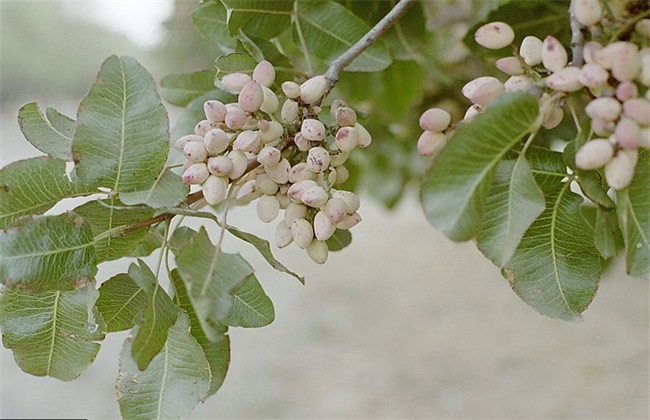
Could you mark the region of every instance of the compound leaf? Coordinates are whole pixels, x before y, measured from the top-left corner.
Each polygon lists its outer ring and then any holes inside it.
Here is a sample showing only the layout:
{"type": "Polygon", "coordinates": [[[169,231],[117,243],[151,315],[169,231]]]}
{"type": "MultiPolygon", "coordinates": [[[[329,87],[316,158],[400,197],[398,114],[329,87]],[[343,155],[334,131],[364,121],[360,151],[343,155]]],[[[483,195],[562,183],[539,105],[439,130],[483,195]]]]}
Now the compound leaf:
{"type": "Polygon", "coordinates": [[[175,207],[184,200],[189,192],[189,185],[182,183],[182,177],[167,168],[161,172],[152,186],[146,190],[120,193],[120,198],[123,203],[127,205],[131,205],[144,204],[152,208],[175,207]]]}
{"type": "Polygon", "coordinates": [[[291,18],[294,6],[294,2],[282,0],[221,0],[228,10],[228,27],[231,36],[235,36],[239,33],[240,28],[248,34],[268,39],[275,37],[288,29],[291,23],[291,18]]]}
{"type": "Polygon", "coordinates": [[[230,36],[227,24],[227,13],[223,4],[219,1],[214,2],[205,2],[191,14],[192,20],[198,32],[218,45],[230,48],[234,48],[236,39],[230,36]]]}
{"type": "MultiPolygon", "coordinates": [[[[205,396],[210,384],[210,376],[209,365],[203,352],[196,340],[190,333],[190,319],[182,311],[171,328],[160,353],[156,355],[146,369],[141,371],[132,355],[134,340],[132,336],[126,339],[120,357],[120,371],[116,385],[121,415],[127,419],[187,418],[195,406],[205,396]]],[[[141,334],[137,326],[132,333],[137,336],[141,334]]]]}
{"type": "Polygon", "coordinates": [[[521,141],[524,135],[530,131],[535,121],[538,111],[537,101],[533,96],[523,93],[503,94],[494,101],[483,115],[478,115],[473,121],[461,125],[449,144],[441,151],[423,182],[421,190],[421,198],[426,217],[432,225],[441,230],[446,236],[455,241],[469,240],[478,232],[484,215],[486,202],[495,169],[505,154],[521,141]]]}
{"type": "Polygon", "coordinates": [[[544,210],[545,204],[543,193],[537,185],[531,171],[530,165],[523,154],[516,160],[505,160],[498,163],[494,176],[494,180],[487,199],[484,222],[478,235],[478,248],[496,265],[501,268],[511,257],[527,229],[544,210]]]}
{"type": "Polygon", "coordinates": [[[94,240],[90,225],[82,218],[74,213],[71,212],[54,216],[25,216],[0,233],[0,277],[5,285],[33,291],[70,290],[80,287],[92,279],[97,272],[97,260],[94,247],[94,240]]]}
{"type": "MultiPolygon", "coordinates": [[[[329,1],[302,4],[297,1],[297,12],[295,28],[295,37],[299,39],[303,38],[308,52],[326,62],[333,60],[347,50],[369,31],[367,24],[342,5],[329,1]]],[[[375,43],[356,58],[345,70],[352,71],[370,72],[383,70],[390,65],[392,61],[385,44],[381,41],[375,43]]]]}
{"type": "Polygon", "coordinates": [[[0,170],[0,229],[22,216],[30,214],[42,214],[64,198],[83,196],[90,194],[98,190],[83,185],[76,177],[72,182],[66,174],[66,165],[63,160],[43,156],[12,162],[0,170]]]}
{"type": "Polygon", "coordinates": [[[176,269],[172,271],[170,278],[175,291],[174,298],[176,304],[187,312],[191,322],[191,333],[196,339],[203,350],[210,367],[210,387],[205,397],[215,394],[225,379],[230,362],[230,340],[227,334],[227,326],[222,326],[220,331],[214,331],[213,327],[201,321],[198,317],[192,304],[183,280],[176,269]],[[203,328],[210,328],[211,339],[203,328]]]}
{"type": "Polygon", "coordinates": [[[546,197],[546,209],[526,232],[513,256],[505,265],[502,271],[513,289],[524,301],[542,314],[550,317],[568,320],[577,319],[591,302],[597,289],[601,269],[600,264],[599,253],[594,244],[594,231],[584,219],[580,211],[583,199],[570,191],[570,182],[565,182],[560,189],[546,197]]]}
{"type": "Polygon", "coordinates": [[[235,290],[234,295],[234,301],[230,312],[224,323],[230,326],[250,328],[266,326],[273,322],[275,315],[273,304],[271,300],[265,293],[256,276],[250,276],[242,285],[235,290]]]}
{"type": "Polygon", "coordinates": [[[125,273],[121,273],[104,282],[99,289],[99,297],[97,301],[97,306],[107,326],[107,332],[115,332],[129,329],[133,327],[137,316],[144,308],[146,304],[146,298],[145,291],[137,285],[129,275],[125,273]]]}
{"type": "Polygon", "coordinates": [[[616,198],[619,221],[625,243],[627,254],[626,260],[628,273],[633,276],[650,278],[650,152],[646,151],[639,153],[639,158],[631,184],[626,188],[617,192],[616,198]]]}
{"type": "Polygon", "coordinates": [[[23,106],[18,113],[18,120],[20,128],[24,136],[33,146],[52,157],[68,161],[72,161],[72,138],[76,125],[75,121],[60,113],[52,108],[46,108],[47,119],[40,110],[37,102],[31,102],[23,106]]]}
{"type": "MultiPolygon", "coordinates": [[[[84,218],[90,225],[94,236],[96,237],[105,232],[121,227],[127,226],[135,222],[145,220],[153,216],[154,209],[116,209],[115,206],[123,206],[115,197],[105,200],[88,202],[74,209],[74,212],[84,218]]],[[[106,236],[102,239],[96,240],[95,247],[98,262],[114,260],[127,255],[137,247],[147,234],[147,228],[144,227],[126,234],[106,236]]]]}
{"type": "Polygon", "coordinates": [[[144,290],[146,297],[146,302],[142,317],[138,322],[138,330],[132,341],[132,356],[140,370],[145,370],[156,355],[160,352],[168,338],[168,331],[176,321],[178,316],[178,309],[162,287],[158,283],[154,274],[144,262],[139,260],[139,264],[132,264],[129,268],[129,276],[133,279],[135,284],[144,290]]]}
{"type": "Polygon", "coordinates": [[[94,360],[101,345],[95,341],[101,341],[104,336],[101,318],[94,307],[96,297],[91,285],[72,291],[56,291],[33,294],[19,290],[5,290],[0,293],[0,330],[2,330],[4,346],[13,351],[16,362],[24,372],[38,376],[49,376],[66,381],[73,380],[86,370],[94,360]]]}
{"type": "Polygon", "coordinates": [[[156,86],[150,74],[134,58],[111,56],[103,63],[97,79],[80,105],[77,118],[77,127],[73,142],[73,156],[78,174],[82,181],[89,185],[111,189],[114,193],[147,189],[154,183],[166,160],[169,148],[169,123],[166,111],[156,90],[156,86]]]}
{"type": "MultiPolygon", "coordinates": [[[[181,107],[185,107],[195,99],[214,89],[215,71],[201,71],[189,74],[174,74],[166,76],[161,80],[161,85],[160,94],[167,102],[181,107]]],[[[209,6],[216,3],[208,3],[209,6]]]]}

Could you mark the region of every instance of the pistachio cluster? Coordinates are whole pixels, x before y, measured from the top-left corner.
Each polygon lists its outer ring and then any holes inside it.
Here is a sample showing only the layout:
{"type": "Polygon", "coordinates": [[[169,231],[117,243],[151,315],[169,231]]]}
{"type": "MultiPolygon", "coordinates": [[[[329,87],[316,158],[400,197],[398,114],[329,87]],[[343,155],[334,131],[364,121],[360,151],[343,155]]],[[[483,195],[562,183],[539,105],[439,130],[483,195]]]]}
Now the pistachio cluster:
{"type": "MultiPolygon", "coordinates": [[[[588,28],[593,36],[582,48],[583,64],[579,66],[570,63],[568,50],[554,36],[548,36],[543,40],[533,36],[526,36],[518,47],[514,43],[515,32],[505,22],[491,22],[479,28],[475,33],[476,42],[485,48],[500,49],[510,45],[514,55],[497,59],[495,66],[510,77],[504,82],[489,76],[480,77],[469,82],[462,88],[462,94],[472,102],[463,119],[468,120],[485,110],[494,99],[503,93],[521,91],[531,93],[539,99],[539,126],[549,129],[556,127],[563,120],[565,97],[574,92],[583,92],[589,98],[584,110],[591,121],[592,138],[576,152],[576,167],[587,170],[604,167],[605,178],[610,186],[617,190],[627,187],[633,178],[639,147],[650,148],[650,48],[638,45],[646,45],[650,36],[650,19],[640,19],[633,25],[634,31],[626,41],[613,41],[606,44],[599,42],[605,27],[612,20],[604,19],[602,6],[598,0],[580,0],[575,2],[573,12],[578,22],[588,28]]],[[[420,125],[425,131],[418,142],[418,152],[422,155],[433,155],[441,149],[446,139],[431,132],[431,120],[442,111],[434,108],[426,111],[420,119],[420,125]]],[[[435,117],[446,124],[450,123],[445,117],[435,117]]]]}
{"type": "Polygon", "coordinates": [[[319,118],[322,111],[320,105],[330,86],[323,75],[313,77],[300,84],[290,81],[281,84],[282,93],[278,94],[272,90],[275,80],[275,68],[267,61],[262,61],[255,67],[252,76],[240,72],[224,75],[219,82],[224,88],[239,95],[237,102],[225,104],[214,99],[204,103],[205,119],[197,124],[193,133],[177,140],[176,145],[185,155],[183,182],[193,185],[200,185],[205,199],[210,205],[217,205],[232,196],[236,204],[245,205],[257,199],[257,215],[262,222],[269,223],[277,219],[283,209],[284,213],[276,228],[275,243],[280,249],[293,243],[305,250],[314,262],[321,264],[327,260],[329,250],[326,242],[338,229],[347,230],[359,223],[361,218],[357,211],[360,206],[359,198],[352,192],[334,188],[345,182],[350,174],[344,165],[354,148],[366,148],[371,142],[371,135],[357,120],[357,113],[342,100],[335,100],[329,108],[334,124],[328,126],[319,118]]]}

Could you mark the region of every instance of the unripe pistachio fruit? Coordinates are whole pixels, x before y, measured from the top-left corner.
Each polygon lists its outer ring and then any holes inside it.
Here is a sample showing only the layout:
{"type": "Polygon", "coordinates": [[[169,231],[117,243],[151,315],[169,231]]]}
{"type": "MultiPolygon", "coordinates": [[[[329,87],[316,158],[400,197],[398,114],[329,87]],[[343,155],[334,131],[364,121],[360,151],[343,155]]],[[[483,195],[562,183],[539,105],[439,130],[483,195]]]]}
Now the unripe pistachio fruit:
{"type": "Polygon", "coordinates": [[[278,216],[280,208],[280,204],[278,200],[275,195],[263,195],[258,199],[257,206],[257,213],[260,220],[265,223],[269,223],[274,220],[278,216]]]}
{"type": "Polygon", "coordinates": [[[346,205],[346,211],[349,215],[355,212],[360,208],[360,200],[356,194],[352,192],[343,190],[338,190],[332,189],[332,197],[341,198],[346,205]]]}
{"type": "Polygon", "coordinates": [[[211,122],[211,121],[206,119],[206,120],[199,121],[194,128],[194,133],[198,135],[203,136],[210,130],[216,128],[218,128],[218,123],[211,122]]]}
{"type": "Polygon", "coordinates": [[[220,155],[221,156],[210,157],[207,162],[207,167],[210,173],[214,175],[221,176],[228,176],[232,171],[234,166],[232,160],[228,156],[220,155]]]}
{"type": "Polygon", "coordinates": [[[199,163],[195,163],[188,167],[184,172],[182,178],[183,183],[193,185],[202,183],[208,178],[210,174],[207,167],[205,163],[201,162],[199,163]]]}
{"type": "Polygon", "coordinates": [[[630,183],[633,177],[635,167],[637,163],[638,156],[636,150],[619,150],[616,156],[613,157],[605,166],[605,179],[610,186],[616,190],[620,190],[626,188],[630,183]]]}
{"type": "Polygon", "coordinates": [[[320,207],[325,205],[329,198],[327,191],[323,187],[316,185],[306,189],[301,196],[301,200],[305,205],[316,208],[320,207]]]}
{"type": "Polygon", "coordinates": [[[372,142],[372,138],[370,134],[366,128],[360,123],[355,123],[354,128],[358,135],[358,139],[357,146],[360,148],[365,148],[369,146],[372,142]]]}
{"type": "Polygon", "coordinates": [[[427,110],[420,116],[419,120],[419,124],[422,129],[431,131],[436,132],[441,132],[447,128],[451,122],[451,118],[450,114],[446,111],[440,108],[432,108],[427,110]]]}
{"type": "Polygon", "coordinates": [[[217,100],[209,100],[204,103],[204,111],[206,118],[210,121],[214,123],[219,123],[223,122],[226,114],[227,110],[224,104],[217,100]]]}
{"type": "Polygon", "coordinates": [[[611,61],[611,72],[615,79],[619,81],[634,80],[641,70],[640,65],[639,47],[633,43],[620,41],[610,44],[603,49],[603,53],[609,56],[611,61]]]}
{"type": "Polygon", "coordinates": [[[284,103],[281,109],[281,117],[282,121],[286,124],[292,124],[297,121],[299,114],[299,107],[298,103],[288,98],[284,103]]]}
{"type": "Polygon", "coordinates": [[[264,194],[271,195],[275,194],[279,190],[279,186],[276,182],[272,180],[268,174],[261,174],[256,177],[255,182],[255,189],[258,190],[264,194]]]}
{"type": "Polygon", "coordinates": [[[580,70],[578,77],[578,82],[587,87],[591,88],[595,88],[602,85],[606,83],[609,77],[609,72],[602,67],[598,64],[594,63],[586,63],[580,70]]]}
{"type": "Polygon", "coordinates": [[[248,164],[248,159],[243,151],[235,150],[228,153],[228,157],[232,160],[233,164],[233,168],[228,176],[231,179],[237,179],[243,175],[246,171],[248,164]]]}
{"type": "Polygon", "coordinates": [[[291,202],[286,208],[284,216],[286,224],[289,225],[296,219],[305,218],[308,210],[307,206],[301,203],[295,203],[291,202]]]}
{"type": "Polygon", "coordinates": [[[283,221],[277,225],[275,233],[275,244],[277,248],[283,248],[287,246],[293,242],[293,238],[292,236],[290,227],[283,221]]]}
{"type": "Polygon", "coordinates": [[[472,102],[481,106],[485,106],[498,96],[502,94],[505,90],[504,85],[496,78],[489,76],[483,76],[473,80],[464,85],[462,89],[462,94],[472,102]]]}
{"type": "Polygon", "coordinates": [[[582,146],[576,153],[575,161],[578,168],[586,170],[596,169],[601,167],[612,159],[614,152],[612,145],[607,139],[593,139],[582,146]]]}
{"type": "Polygon", "coordinates": [[[439,152],[446,144],[446,136],[444,133],[429,131],[424,131],[420,136],[417,142],[417,151],[420,156],[432,156],[439,152]]]}
{"type": "Polygon", "coordinates": [[[634,98],[628,100],[623,103],[623,113],[628,117],[633,120],[638,124],[644,126],[650,126],[650,100],[643,98],[634,98]]]}
{"type": "Polygon", "coordinates": [[[623,117],[619,121],[614,132],[614,136],[618,145],[623,148],[634,150],[639,146],[640,132],[640,128],[638,124],[631,119],[623,117]]]}
{"type": "Polygon", "coordinates": [[[347,230],[357,225],[357,224],[361,222],[361,217],[358,213],[354,212],[356,213],[345,215],[342,221],[337,224],[337,229],[346,230],[347,230]]]}
{"type": "Polygon", "coordinates": [[[249,152],[257,148],[260,144],[259,133],[256,131],[248,130],[244,130],[238,135],[236,139],[233,143],[233,150],[240,150],[244,152],[249,152]]]}
{"type": "Polygon", "coordinates": [[[599,22],[601,18],[602,14],[602,8],[599,0],[575,0],[573,4],[573,12],[577,21],[582,25],[587,26],[592,26],[599,22]]]}
{"type": "Polygon", "coordinates": [[[587,115],[593,119],[599,119],[609,121],[615,121],[619,116],[623,108],[622,107],[620,102],[613,98],[604,97],[600,98],[597,98],[591,101],[585,108],[587,115]]]}
{"type": "Polygon", "coordinates": [[[179,138],[175,143],[174,146],[177,149],[183,151],[184,148],[187,143],[192,142],[203,142],[203,136],[202,136],[195,134],[189,134],[179,138]]]}
{"type": "Polygon", "coordinates": [[[242,128],[246,124],[247,116],[244,110],[236,107],[229,108],[224,120],[227,127],[232,130],[237,130],[242,128]]]}
{"type": "Polygon", "coordinates": [[[515,76],[524,74],[524,69],[520,61],[517,57],[506,57],[499,59],[495,62],[495,66],[500,70],[508,75],[515,76]]]}
{"type": "Polygon", "coordinates": [[[300,86],[296,83],[292,81],[286,81],[282,83],[281,87],[283,92],[287,97],[287,98],[296,99],[300,97],[300,86]]]}
{"type": "Polygon", "coordinates": [[[306,162],[300,162],[292,167],[289,173],[289,182],[294,183],[305,180],[310,179],[315,179],[315,173],[311,170],[306,162]]]}
{"type": "Polygon", "coordinates": [[[284,133],[284,128],[279,122],[275,121],[270,121],[265,129],[260,129],[259,134],[261,142],[265,144],[270,143],[281,138],[284,133]]]}
{"type": "Polygon", "coordinates": [[[309,79],[303,83],[300,87],[301,92],[300,97],[301,101],[310,104],[314,103],[321,99],[325,93],[327,89],[328,85],[327,79],[322,75],[318,75],[309,79]]]}
{"type": "Polygon", "coordinates": [[[284,184],[288,182],[289,172],[291,168],[289,161],[285,158],[281,158],[281,160],[275,165],[268,165],[264,166],[266,173],[278,184],[284,184]]]}
{"type": "Polygon", "coordinates": [[[311,141],[320,141],[324,139],[326,134],[326,130],[324,124],[320,121],[316,119],[305,119],[302,123],[301,129],[301,133],[304,138],[311,141]]]}
{"type": "Polygon", "coordinates": [[[254,69],[252,79],[253,80],[263,86],[268,87],[272,85],[275,79],[275,70],[273,66],[270,62],[264,60],[259,62],[254,69]]]}
{"type": "Polygon", "coordinates": [[[331,197],[327,202],[324,208],[324,211],[327,215],[332,223],[335,225],[343,220],[347,213],[347,207],[345,202],[342,198],[338,197],[331,197]]]}
{"type": "Polygon", "coordinates": [[[336,229],[336,225],[332,223],[328,216],[325,212],[321,210],[315,215],[313,224],[314,228],[315,237],[321,241],[325,241],[332,236],[336,229]]]}
{"type": "Polygon", "coordinates": [[[553,72],[557,72],[567,66],[568,60],[568,55],[566,50],[562,44],[554,37],[549,35],[544,39],[542,49],[542,62],[545,68],[553,72]]]}
{"type": "Polygon", "coordinates": [[[215,156],[220,154],[224,152],[229,147],[230,141],[228,134],[224,131],[220,129],[213,129],[207,132],[203,140],[204,145],[209,156],[215,156]]]}
{"type": "Polygon", "coordinates": [[[263,96],[263,101],[260,107],[260,110],[270,115],[275,113],[279,107],[279,101],[277,96],[272,90],[265,86],[262,86],[263,96]]]}
{"type": "Polygon", "coordinates": [[[354,126],[357,121],[357,116],[356,112],[351,108],[346,106],[342,106],[337,109],[334,119],[339,127],[350,126],[354,126]]]}
{"type": "Polygon", "coordinates": [[[337,132],[335,138],[335,143],[339,150],[344,152],[348,152],[354,149],[358,145],[359,141],[359,134],[354,127],[341,127],[337,132]]]}
{"type": "Polygon", "coordinates": [[[249,180],[242,185],[237,191],[235,198],[237,205],[245,205],[258,198],[263,194],[255,188],[255,180],[249,180]]]}
{"type": "Polygon", "coordinates": [[[475,32],[474,37],[477,43],[485,48],[494,49],[501,49],[512,43],[515,35],[513,29],[507,24],[503,22],[492,22],[479,27],[475,32]]]}
{"type": "Polygon", "coordinates": [[[323,264],[327,261],[329,250],[325,242],[314,239],[306,248],[307,253],[314,262],[318,264],[323,264]]]}
{"type": "Polygon", "coordinates": [[[292,221],[290,228],[293,239],[300,248],[304,249],[312,242],[314,235],[313,229],[311,223],[307,220],[303,218],[299,218],[292,221]]]}
{"type": "Polygon", "coordinates": [[[204,162],[207,158],[207,151],[203,142],[193,141],[188,141],[183,147],[183,152],[187,158],[189,160],[193,162],[204,162]]]}
{"type": "Polygon", "coordinates": [[[580,72],[579,68],[571,66],[572,67],[566,67],[552,74],[545,79],[547,87],[562,92],[571,92],[579,90],[583,87],[582,86],[578,79],[580,72]]]}
{"type": "Polygon", "coordinates": [[[267,166],[265,165],[270,165],[270,166],[278,164],[281,158],[281,151],[275,147],[267,146],[260,151],[258,155],[256,160],[261,164],[267,166]]]}
{"type": "Polygon", "coordinates": [[[203,195],[206,201],[211,205],[215,205],[221,202],[226,198],[227,194],[228,181],[227,178],[213,175],[210,175],[202,185],[202,189],[203,195]]]}
{"type": "MultiPolygon", "coordinates": [[[[629,99],[634,98],[638,96],[638,89],[637,85],[633,82],[629,81],[623,81],[617,86],[616,91],[616,97],[619,101],[624,102],[629,99]]],[[[648,64],[650,67],[650,62],[648,64]]]]}
{"type": "Polygon", "coordinates": [[[252,80],[250,76],[246,74],[242,73],[232,73],[225,75],[221,78],[221,82],[226,89],[231,91],[235,93],[239,93],[246,83],[250,82],[252,80]]]}
{"type": "Polygon", "coordinates": [[[507,92],[526,92],[530,90],[532,85],[534,87],[534,82],[532,78],[526,75],[520,75],[518,76],[512,76],[507,79],[504,83],[504,90],[507,92]]]}
{"type": "Polygon", "coordinates": [[[526,36],[522,41],[521,45],[519,49],[519,53],[524,60],[527,65],[532,66],[540,64],[542,61],[542,52],[543,42],[538,38],[534,36],[526,36]]]}
{"type": "Polygon", "coordinates": [[[264,99],[264,93],[260,84],[254,81],[250,81],[243,86],[239,94],[238,99],[238,104],[241,109],[247,112],[255,112],[260,109],[264,99]]]}
{"type": "Polygon", "coordinates": [[[315,173],[319,173],[322,172],[328,168],[330,161],[330,156],[328,151],[322,147],[314,147],[309,150],[307,158],[307,164],[310,170],[315,173]]]}

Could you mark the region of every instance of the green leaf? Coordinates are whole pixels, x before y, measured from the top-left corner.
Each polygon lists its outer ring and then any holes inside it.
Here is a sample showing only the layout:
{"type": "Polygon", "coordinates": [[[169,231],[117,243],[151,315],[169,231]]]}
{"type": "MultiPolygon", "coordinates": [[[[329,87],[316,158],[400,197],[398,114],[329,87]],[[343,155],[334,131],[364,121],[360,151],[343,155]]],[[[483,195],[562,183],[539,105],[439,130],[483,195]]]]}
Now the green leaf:
{"type": "MultiPolygon", "coordinates": [[[[426,31],[426,14],[421,3],[416,2],[409,9],[404,16],[397,21],[386,33],[383,38],[390,49],[391,54],[394,59],[403,60],[414,60],[418,59],[420,55],[419,50],[425,47],[426,31]]],[[[392,0],[390,3],[391,9],[397,1],[392,0]]],[[[364,4],[363,9],[367,8],[364,4]]]]}
{"type": "Polygon", "coordinates": [[[175,207],[183,201],[189,193],[189,185],[182,183],[182,177],[174,173],[168,168],[161,172],[152,186],[146,190],[121,193],[120,198],[123,203],[127,205],[131,205],[144,204],[152,208],[175,207]]]}
{"type": "Polygon", "coordinates": [[[99,297],[96,304],[107,326],[107,332],[115,332],[129,329],[134,326],[137,315],[145,308],[146,300],[145,291],[137,285],[129,275],[125,273],[121,273],[104,282],[99,289],[99,297]]]}
{"type": "Polygon", "coordinates": [[[627,272],[632,276],[650,278],[650,157],[650,153],[646,150],[639,153],[639,157],[632,183],[625,189],[618,191],[616,196],[619,224],[623,233],[627,254],[627,272]]]}
{"type": "Polygon", "coordinates": [[[111,56],[103,64],[97,78],[89,93],[80,104],[73,144],[73,156],[78,174],[82,181],[93,186],[110,188],[114,193],[147,189],[151,186],[162,169],[169,150],[169,123],[166,111],[156,90],[156,86],[150,74],[134,58],[111,56]]]}
{"type": "Polygon", "coordinates": [[[75,121],[60,113],[52,108],[46,108],[47,119],[41,112],[36,102],[31,102],[23,106],[18,113],[18,120],[21,130],[28,141],[38,149],[52,157],[68,161],[72,161],[72,138],[76,124],[75,121]]]}
{"type": "MultiPolygon", "coordinates": [[[[133,223],[151,218],[154,213],[153,209],[128,209],[119,210],[109,206],[123,206],[116,198],[101,200],[104,205],[98,200],[88,202],[72,210],[86,220],[90,224],[94,238],[115,228],[128,226],[133,223]]],[[[95,249],[98,262],[114,260],[129,254],[143,240],[147,233],[147,228],[143,227],[127,234],[111,235],[95,241],[95,249]]]]}
{"type": "Polygon", "coordinates": [[[583,199],[570,191],[570,182],[565,182],[561,188],[546,198],[547,208],[527,231],[511,259],[507,262],[502,271],[513,289],[524,301],[542,314],[550,317],[571,320],[577,319],[591,302],[597,289],[600,272],[599,254],[593,242],[593,230],[581,215],[580,209],[583,199]]]}
{"type": "Polygon", "coordinates": [[[350,244],[352,240],[352,236],[349,230],[345,230],[337,229],[334,233],[326,242],[327,245],[330,252],[340,251],[346,247],[350,244]]]}
{"type": "Polygon", "coordinates": [[[14,162],[0,169],[0,229],[22,216],[30,214],[42,214],[64,198],[84,196],[98,191],[94,188],[90,188],[80,183],[76,177],[72,182],[65,173],[66,168],[63,160],[42,156],[14,162]]]}
{"type": "Polygon", "coordinates": [[[225,334],[227,331],[227,327],[223,325],[223,332],[217,332],[211,340],[203,329],[204,324],[200,321],[196,313],[192,304],[183,280],[179,274],[178,270],[174,269],[170,277],[175,291],[174,298],[176,304],[187,312],[191,322],[191,333],[196,339],[203,351],[210,366],[210,387],[205,397],[215,394],[222,384],[225,379],[230,362],[230,341],[229,336],[225,334]]]}
{"type": "MultiPolygon", "coordinates": [[[[132,356],[134,343],[131,337],[126,339],[120,356],[120,371],[116,385],[121,415],[126,419],[140,419],[187,418],[197,403],[202,400],[209,388],[210,382],[209,366],[201,348],[194,337],[190,335],[190,322],[187,315],[181,312],[178,319],[172,327],[160,353],[156,356],[144,371],[140,371],[136,362],[132,356]]],[[[133,334],[141,335],[135,328],[133,334]]]]}
{"type": "Polygon", "coordinates": [[[271,248],[270,244],[267,240],[257,237],[257,236],[241,230],[232,226],[227,226],[227,230],[234,236],[254,246],[258,251],[271,266],[278,271],[285,273],[294,277],[304,284],[304,277],[300,276],[287,268],[274,257],[271,248]]]}
{"type": "Polygon", "coordinates": [[[189,294],[198,316],[202,319],[210,319],[217,322],[223,321],[228,315],[233,305],[233,291],[253,274],[253,270],[247,262],[238,254],[230,254],[217,249],[210,241],[206,230],[202,227],[198,233],[185,243],[176,256],[176,262],[180,273],[186,284],[189,294]]]}
{"type": "Polygon", "coordinates": [[[421,198],[426,217],[432,225],[441,230],[446,236],[455,241],[469,240],[477,233],[482,221],[486,202],[495,169],[500,160],[514,147],[520,142],[524,135],[530,131],[535,121],[538,111],[537,101],[533,96],[523,93],[503,94],[493,102],[484,114],[478,116],[469,123],[462,124],[447,146],[440,153],[426,176],[421,189],[421,198]]]}
{"type": "Polygon", "coordinates": [[[129,267],[129,276],[133,279],[135,284],[144,290],[146,295],[146,304],[144,308],[142,318],[138,323],[138,331],[132,342],[132,355],[140,370],[145,370],[155,356],[161,351],[168,339],[168,331],[176,321],[178,316],[178,309],[164,290],[158,283],[155,275],[143,261],[139,260],[139,265],[133,264],[129,267]]]}
{"type": "Polygon", "coordinates": [[[145,257],[151,255],[154,251],[162,246],[164,239],[165,226],[165,222],[162,222],[157,225],[153,226],[148,230],[147,234],[140,244],[128,255],[134,257],[145,257]]]}
{"type": "Polygon", "coordinates": [[[616,256],[619,250],[619,246],[623,241],[618,224],[616,212],[612,209],[608,209],[600,206],[598,206],[596,210],[595,235],[595,245],[602,257],[606,259],[616,256]]]}
{"type": "Polygon", "coordinates": [[[563,157],[562,153],[539,147],[531,146],[528,150],[526,154],[531,167],[531,171],[537,184],[543,192],[545,196],[551,195],[558,190],[563,187],[562,183],[568,175],[566,166],[563,161],[563,157]]]}
{"type": "Polygon", "coordinates": [[[283,0],[221,0],[228,10],[228,28],[232,36],[236,36],[240,28],[249,34],[260,37],[270,39],[280,34],[288,29],[291,23],[291,16],[293,12],[294,2],[283,0]]]}
{"type": "Polygon", "coordinates": [[[257,63],[254,58],[247,53],[234,53],[218,57],[215,62],[215,66],[217,69],[217,77],[220,78],[227,74],[236,73],[243,73],[252,75],[257,63]]]}
{"type": "Polygon", "coordinates": [[[33,291],[71,290],[86,284],[97,272],[97,261],[94,248],[94,241],[90,225],[75,213],[70,213],[54,216],[25,216],[0,233],[0,277],[5,285],[33,291]]]}
{"type": "MultiPolygon", "coordinates": [[[[369,31],[367,24],[344,7],[331,1],[301,4],[300,1],[296,3],[298,9],[294,36],[298,39],[303,36],[308,51],[325,62],[332,61],[347,50],[369,31]]],[[[345,71],[354,71],[371,72],[386,69],[391,63],[391,58],[383,42],[379,41],[366,50],[347,67],[345,71]]]]}
{"type": "Polygon", "coordinates": [[[0,293],[0,328],[3,334],[3,345],[13,351],[16,362],[23,371],[36,376],[49,376],[66,381],[73,380],[86,370],[94,360],[101,345],[95,341],[103,340],[103,323],[94,306],[94,289],[91,285],[72,291],[58,291],[33,294],[20,290],[5,290],[0,293]],[[91,323],[87,322],[89,306],[91,310],[91,323]]]}
{"type": "Polygon", "coordinates": [[[534,180],[529,163],[522,154],[517,160],[505,160],[500,162],[496,169],[492,186],[489,192],[485,213],[485,219],[478,235],[478,247],[497,267],[503,267],[513,254],[525,232],[543,211],[545,207],[544,195],[534,180]]]}
{"type": "Polygon", "coordinates": [[[253,328],[266,326],[273,322],[275,315],[273,304],[271,300],[265,293],[256,276],[250,276],[244,283],[235,290],[234,295],[234,301],[230,312],[224,323],[230,326],[235,327],[253,328]]]}
{"type": "MultiPolygon", "coordinates": [[[[214,81],[215,75],[215,71],[201,71],[189,74],[175,74],[164,77],[161,81],[160,93],[163,99],[170,103],[182,107],[186,107],[192,101],[210,91],[215,89],[214,81]]],[[[211,5],[216,3],[208,3],[211,5]]]]}
{"type": "Polygon", "coordinates": [[[225,8],[221,2],[216,1],[214,2],[207,2],[203,4],[191,14],[192,20],[199,33],[220,46],[230,48],[234,48],[235,44],[235,38],[231,37],[228,30],[227,21],[227,13],[225,8]]]}
{"type": "Polygon", "coordinates": [[[424,80],[424,71],[421,65],[414,61],[393,61],[391,65],[386,70],[381,73],[381,84],[382,90],[376,101],[376,105],[381,107],[382,113],[386,119],[390,118],[391,121],[400,121],[404,120],[406,113],[410,110],[416,99],[421,99],[423,91],[422,87],[424,80]]]}

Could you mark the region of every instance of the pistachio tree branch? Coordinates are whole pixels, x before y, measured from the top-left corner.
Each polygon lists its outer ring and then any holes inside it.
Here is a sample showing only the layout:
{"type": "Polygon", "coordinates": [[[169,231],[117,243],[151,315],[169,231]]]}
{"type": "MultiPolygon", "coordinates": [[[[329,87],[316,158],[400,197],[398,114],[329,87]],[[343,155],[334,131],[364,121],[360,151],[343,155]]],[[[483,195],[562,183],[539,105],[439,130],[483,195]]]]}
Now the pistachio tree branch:
{"type": "Polygon", "coordinates": [[[416,0],[400,0],[396,6],[388,13],[358,41],[340,56],[330,63],[329,67],[324,75],[330,85],[330,88],[334,86],[338,80],[341,72],[355,59],[367,49],[371,46],[397,21],[406,13],[416,0]]]}
{"type": "Polygon", "coordinates": [[[576,0],[571,0],[570,5],[570,24],[572,36],[571,37],[571,45],[572,57],[571,64],[574,66],[581,67],[584,63],[583,51],[584,43],[584,32],[585,28],[577,19],[575,13],[575,4],[576,0]]]}

